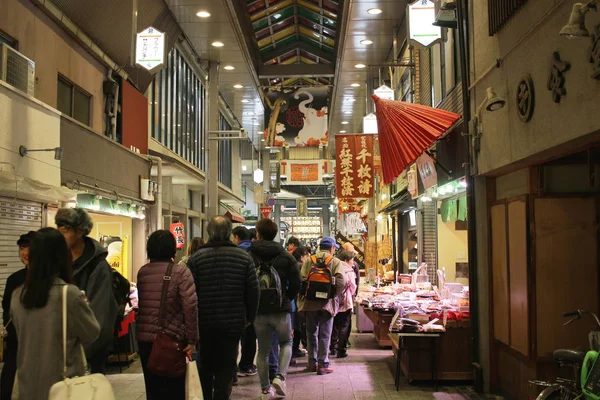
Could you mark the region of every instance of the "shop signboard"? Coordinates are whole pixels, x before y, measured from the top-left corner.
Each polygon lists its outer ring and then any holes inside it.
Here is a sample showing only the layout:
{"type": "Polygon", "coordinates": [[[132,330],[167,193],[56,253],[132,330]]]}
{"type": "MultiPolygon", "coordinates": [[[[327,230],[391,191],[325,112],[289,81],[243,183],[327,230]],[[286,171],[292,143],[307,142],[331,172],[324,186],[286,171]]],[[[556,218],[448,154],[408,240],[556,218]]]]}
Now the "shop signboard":
{"type": "Polygon", "coordinates": [[[268,207],[260,207],[260,211],[263,218],[269,218],[272,212],[272,207],[270,206],[266,206],[268,207]]]}
{"type": "Polygon", "coordinates": [[[338,203],[338,213],[341,214],[358,213],[362,213],[363,209],[363,205],[359,205],[360,199],[340,199],[338,203]]]}
{"type": "Polygon", "coordinates": [[[424,190],[426,190],[436,185],[437,185],[437,173],[434,161],[429,155],[424,153],[418,158],[416,162],[417,166],[423,185],[424,190]]]}
{"type": "Polygon", "coordinates": [[[378,96],[380,99],[389,100],[395,100],[395,97],[394,90],[389,87],[385,85],[383,85],[378,88],[374,90],[374,94],[378,96]]]}
{"type": "Polygon", "coordinates": [[[296,215],[299,217],[308,217],[308,213],[307,200],[306,198],[298,198],[300,199],[296,199],[296,215]]]}
{"type": "Polygon", "coordinates": [[[363,118],[363,132],[366,134],[378,134],[378,129],[376,115],[372,113],[370,113],[364,117],[363,118]]]}
{"type": "Polygon", "coordinates": [[[257,185],[254,185],[254,193],[253,191],[254,197],[254,202],[255,204],[259,204],[264,203],[265,194],[264,193],[264,189],[263,185],[257,185]]]}
{"type": "Polygon", "coordinates": [[[165,42],[166,43],[165,33],[159,31],[155,28],[149,27],[137,34],[136,41],[136,65],[137,65],[153,73],[164,67],[164,63],[166,58],[165,42]]]}
{"type": "Polygon", "coordinates": [[[419,193],[418,188],[418,184],[417,169],[416,164],[412,164],[409,168],[407,175],[408,187],[408,191],[411,195],[411,198],[413,199],[417,198],[419,193]]]}
{"type": "Polygon", "coordinates": [[[290,165],[291,173],[291,181],[296,182],[302,182],[317,181],[319,178],[319,163],[301,164],[297,164],[295,163],[290,165]]]}
{"type": "Polygon", "coordinates": [[[171,233],[175,236],[176,242],[177,249],[181,249],[184,248],[185,244],[185,238],[184,227],[183,223],[179,222],[175,222],[177,223],[173,223],[170,225],[170,229],[171,233]]]}
{"type": "Polygon", "coordinates": [[[329,87],[303,87],[301,88],[285,88],[269,89],[265,91],[265,101],[267,105],[265,113],[265,146],[300,146],[306,146],[317,147],[328,142],[328,109],[329,87]]]}
{"type": "Polygon", "coordinates": [[[336,191],[339,198],[369,198],[373,197],[374,167],[373,147],[374,143],[372,135],[363,135],[336,135],[336,191]]]}
{"type": "Polygon", "coordinates": [[[408,6],[409,36],[410,39],[426,47],[429,46],[441,38],[441,27],[433,25],[436,17],[435,12],[435,4],[430,0],[418,0],[413,4],[408,6]]]}

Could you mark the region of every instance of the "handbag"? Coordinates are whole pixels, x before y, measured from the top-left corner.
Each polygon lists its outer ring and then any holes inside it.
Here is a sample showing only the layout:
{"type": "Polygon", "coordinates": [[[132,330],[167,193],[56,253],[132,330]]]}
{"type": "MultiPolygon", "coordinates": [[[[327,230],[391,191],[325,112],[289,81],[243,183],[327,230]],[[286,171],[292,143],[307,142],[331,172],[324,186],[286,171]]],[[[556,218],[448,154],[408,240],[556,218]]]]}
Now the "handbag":
{"type": "Polygon", "coordinates": [[[50,389],[48,400],[65,400],[69,399],[78,400],[115,400],[115,396],[111,385],[107,378],[101,374],[89,374],[87,362],[82,344],[79,345],[81,352],[85,370],[86,372],[84,376],[71,378],[67,377],[67,292],[68,286],[64,284],[62,295],[62,308],[63,354],[63,380],[54,384],[50,389]]]}
{"type": "Polygon", "coordinates": [[[202,388],[197,367],[196,361],[188,361],[187,363],[186,378],[185,382],[186,392],[186,400],[204,400],[202,388]]]}
{"type": "Polygon", "coordinates": [[[155,375],[167,377],[183,377],[186,373],[186,356],[183,351],[186,345],[175,340],[166,333],[164,327],[168,288],[171,278],[173,262],[167,268],[163,281],[162,292],[159,313],[159,321],[158,332],[154,341],[149,357],[147,366],[149,371],[155,375]]]}
{"type": "Polygon", "coordinates": [[[8,333],[8,328],[12,320],[12,317],[7,323],[7,324],[3,326],[0,330],[0,362],[4,362],[4,352],[6,349],[6,345],[8,333]]]}

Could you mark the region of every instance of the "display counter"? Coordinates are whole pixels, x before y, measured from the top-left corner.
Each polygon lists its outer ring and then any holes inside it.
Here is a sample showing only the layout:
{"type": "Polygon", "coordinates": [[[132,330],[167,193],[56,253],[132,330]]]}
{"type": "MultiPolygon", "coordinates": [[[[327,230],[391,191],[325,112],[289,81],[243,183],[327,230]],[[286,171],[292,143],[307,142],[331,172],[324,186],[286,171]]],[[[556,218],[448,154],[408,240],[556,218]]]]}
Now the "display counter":
{"type": "Polygon", "coordinates": [[[373,324],[373,333],[380,347],[388,347],[392,346],[392,342],[389,336],[390,328],[390,324],[395,313],[394,311],[373,310],[365,306],[361,306],[366,316],[370,319],[373,324]]]}

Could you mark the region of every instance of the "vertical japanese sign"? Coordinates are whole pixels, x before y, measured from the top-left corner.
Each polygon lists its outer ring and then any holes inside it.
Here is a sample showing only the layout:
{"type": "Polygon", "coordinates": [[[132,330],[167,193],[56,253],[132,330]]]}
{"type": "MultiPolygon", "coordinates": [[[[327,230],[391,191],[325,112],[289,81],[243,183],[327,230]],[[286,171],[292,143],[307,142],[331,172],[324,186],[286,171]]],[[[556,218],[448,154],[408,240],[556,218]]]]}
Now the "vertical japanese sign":
{"type": "Polygon", "coordinates": [[[165,34],[152,27],[150,27],[137,34],[136,41],[136,64],[152,72],[156,71],[164,66],[166,49],[165,51],[165,34]]]}
{"type": "Polygon", "coordinates": [[[184,227],[183,223],[179,222],[175,223],[170,224],[170,230],[171,232],[174,236],[176,241],[177,249],[182,249],[185,245],[185,240],[184,227]]]}
{"type": "Polygon", "coordinates": [[[296,215],[299,217],[308,217],[308,213],[307,200],[306,198],[301,198],[296,200],[296,215]]]}
{"type": "Polygon", "coordinates": [[[411,198],[414,199],[418,196],[419,192],[418,191],[418,181],[417,168],[416,164],[413,163],[409,168],[407,175],[408,187],[408,191],[411,195],[411,198]]]}
{"type": "Polygon", "coordinates": [[[373,196],[373,180],[374,176],[373,165],[373,136],[369,135],[336,135],[336,150],[337,154],[336,183],[337,194],[338,198],[369,198],[373,196]]]}

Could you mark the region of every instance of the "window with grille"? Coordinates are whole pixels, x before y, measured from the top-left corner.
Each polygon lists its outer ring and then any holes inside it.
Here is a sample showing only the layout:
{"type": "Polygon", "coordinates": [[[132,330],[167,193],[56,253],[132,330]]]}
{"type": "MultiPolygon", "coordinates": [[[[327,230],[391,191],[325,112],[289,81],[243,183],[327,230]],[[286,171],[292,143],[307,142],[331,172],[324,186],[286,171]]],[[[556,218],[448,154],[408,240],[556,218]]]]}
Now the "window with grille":
{"type": "Polygon", "coordinates": [[[91,122],[91,102],[92,96],[84,90],[71,82],[59,74],[57,84],[57,109],[66,115],[86,125],[90,126],[91,122]]]}
{"type": "Polygon", "coordinates": [[[488,0],[489,31],[489,35],[492,36],[500,30],[506,23],[528,0],[488,0]]]}

